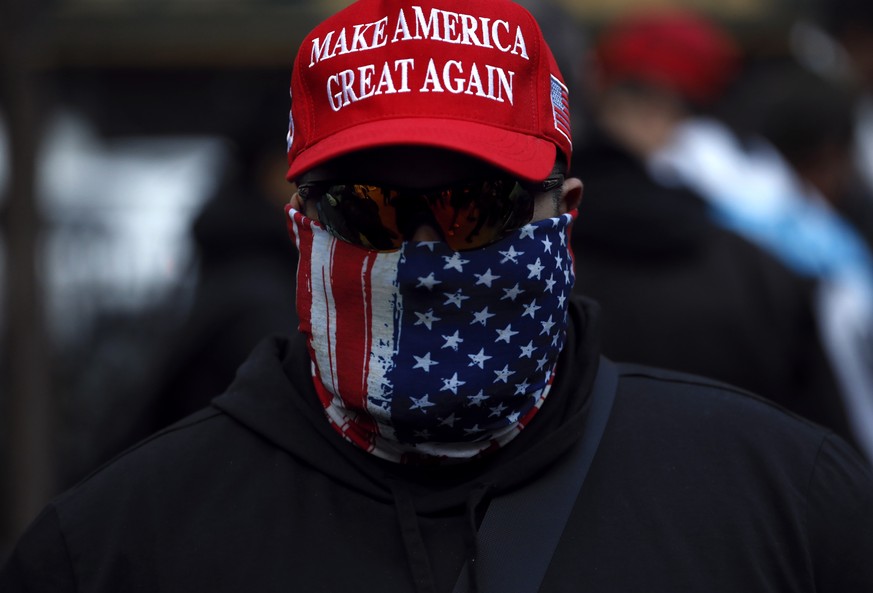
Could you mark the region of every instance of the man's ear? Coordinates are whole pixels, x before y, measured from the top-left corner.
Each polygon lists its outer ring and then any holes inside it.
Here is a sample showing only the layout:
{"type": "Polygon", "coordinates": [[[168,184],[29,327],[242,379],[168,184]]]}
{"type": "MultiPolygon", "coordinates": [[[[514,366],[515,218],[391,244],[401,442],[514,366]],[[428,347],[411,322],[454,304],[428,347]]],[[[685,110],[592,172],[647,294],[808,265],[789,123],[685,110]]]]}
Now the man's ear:
{"type": "Polygon", "coordinates": [[[561,214],[566,213],[578,207],[582,199],[583,187],[582,181],[575,177],[567,177],[563,183],[559,208],[561,214]]]}

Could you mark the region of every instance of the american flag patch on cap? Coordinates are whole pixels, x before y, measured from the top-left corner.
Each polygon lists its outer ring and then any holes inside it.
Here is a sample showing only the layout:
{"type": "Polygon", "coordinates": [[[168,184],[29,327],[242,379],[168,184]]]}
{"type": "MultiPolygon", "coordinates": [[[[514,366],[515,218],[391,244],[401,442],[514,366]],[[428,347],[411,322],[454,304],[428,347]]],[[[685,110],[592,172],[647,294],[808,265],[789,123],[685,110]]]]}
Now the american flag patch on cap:
{"type": "Polygon", "coordinates": [[[558,131],[566,137],[571,142],[569,100],[569,95],[567,87],[558,79],[553,74],[551,77],[551,99],[555,126],[558,131]]]}

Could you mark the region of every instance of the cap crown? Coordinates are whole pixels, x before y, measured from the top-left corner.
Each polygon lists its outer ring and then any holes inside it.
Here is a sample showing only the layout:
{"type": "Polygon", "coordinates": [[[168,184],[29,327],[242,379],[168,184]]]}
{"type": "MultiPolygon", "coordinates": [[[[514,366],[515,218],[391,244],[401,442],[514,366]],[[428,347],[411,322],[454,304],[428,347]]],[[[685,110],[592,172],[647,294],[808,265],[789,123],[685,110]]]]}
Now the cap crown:
{"type": "Polygon", "coordinates": [[[571,149],[567,90],[553,58],[534,19],[524,8],[506,0],[360,0],[317,26],[304,41],[295,60],[291,86],[292,110],[288,142],[289,180],[332,157],[371,147],[401,144],[420,144],[460,151],[507,170],[523,178],[543,179],[552,168],[557,146],[569,161],[571,149]]]}

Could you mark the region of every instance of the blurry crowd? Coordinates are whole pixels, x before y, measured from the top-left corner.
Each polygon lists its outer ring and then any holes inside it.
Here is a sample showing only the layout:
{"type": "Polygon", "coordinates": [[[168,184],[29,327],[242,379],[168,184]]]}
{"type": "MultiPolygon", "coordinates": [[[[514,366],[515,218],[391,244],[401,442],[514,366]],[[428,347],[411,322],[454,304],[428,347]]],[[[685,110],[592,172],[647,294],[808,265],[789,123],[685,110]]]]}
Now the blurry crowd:
{"type": "Polygon", "coordinates": [[[587,186],[574,236],[578,291],[593,296],[603,305],[605,353],[612,357],[705,375],[757,392],[795,412],[834,429],[873,459],[873,358],[870,350],[873,325],[873,263],[870,228],[873,212],[872,161],[864,156],[871,123],[868,112],[873,86],[873,4],[859,0],[822,2],[816,20],[796,24],[782,53],[753,60],[730,30],[705,16],[681,10],[640,11],[608,25],[593,45],[586,88],[591,127],[574,152],[574,170],[587,186]]]}
{"type": "MultiPolygon", "coordinates": [[[[701,374],[754,391],[803,416],[832,428],[873,460],[873,3],[868,0],[823,0],[817,10],[787,32],[779,51],[755,55],[741,36],[706,14],[674,9],[634,11],[587,31],[547,3],[528,3],[545,30],[570,87],[575,117],[573,174],[586,184],[573,238],[578,292],[596,299],[602,308],[604,353],[611,358],[701,374]]],[[[233,143],[234,164],[215,174],[220,183],[189,229],[196,248],[195,285],[184,315],[168,314],[180,305],[172,297],[137,316],[104,320],[93,336],[89,355],[71,364],[64,383],[73,400],[90,404],[75,414],[97,418],[66,436],[91,443],[64,464],[58,487],[66,487],[119,450],[206,404],[233,380],[225,370],[235,368],[263,336],[295,331],[294,294],[295,254],[285,231],[281,207],[293,190],[284,183],[283,125],[287,120],[287,72],[270,89],[272,100],[251,106],[253,117],[227,138],[233,143]]]]}

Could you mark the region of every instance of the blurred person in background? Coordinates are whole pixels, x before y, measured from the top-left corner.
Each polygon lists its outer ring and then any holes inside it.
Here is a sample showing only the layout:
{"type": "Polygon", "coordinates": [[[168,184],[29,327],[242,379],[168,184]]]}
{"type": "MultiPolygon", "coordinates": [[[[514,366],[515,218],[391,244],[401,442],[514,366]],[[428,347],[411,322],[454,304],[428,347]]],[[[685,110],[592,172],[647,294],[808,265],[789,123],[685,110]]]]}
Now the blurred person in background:
{"type": "Polygon", "coordinates": [[[71,486],[96,467],[139,440],[205,406],[231,383],[238,368],[258,341],[271,334],[294,332],[297,322],[293,309],[295,253],[282,220],[282,208],[291,190],[285,180],[284,138],[274,130],[288,121],[287,89],[288,73],[284,70],[263,69],[251,72],[201,71],[183,83],[151,73],[141,83],[135,73],[124,72],[106,79],[95,105],[78,100],[106,137],[120,137],[169,129],[213,136],[224,147],[222,165],[202,172],[214,180],[199,209],[190,214],[185,238],[191,241],[193,254],[178,271],[181,285],[136,310],[100,316],[78,333],[90,337],[83,348],[66,353],[67,369],[61,390],[65,395],[66,420],[58,481],[61,486],[71,486]],[[163,102],[140,98],[145,87],[180,99],[179,113],[166,115],[163,102]]]}
{"type": "Polygon", "coordinates": [[[754,391],[851,439],[842,399],[823,349],[812,313],[813,282],[795,273],[757,245],[716,223],[704,198],[688,186],[661,183],[648,162],[671,142],[674,133],[687,120],[711,112],[728,90],[741,68],[741,48],[726,31],[702,14],[676,8],[627,12],[605,28],[593,49],[591,87],[592,131],[575,151],[574,172],[585,181],[586,190],[572,239],[578,256],[576,292],[589,294],[603,306],[604,350],[609,356],[712,377],[754,391]]]}
{"type": "Polygon", "coordinates": [[[873,377],[869,353],[873,318],[873,254],[860,232],[831,202],[849,177],[845,147],[849,136],[844,120],[848,102],[833,99],[819,100],[826,95],[811,77],[787,89],[779,86],[787,79],[778,73],[787,68],[780,59],[774,64],[748,71],[732,94],[733,105],[722,109],[721,118],[699,113],[684,119],[673,130],[668,142],[648,158],[648,166],[657,180],[668,186],[692,189],[708,202],[711,219],[762,248],[794,273],[814,283],[810,302],[815,326],[838,388],[849,434],[869,459],[873,459],[873,377]],[[778,130],[781,145],[777,146],[768,135],[778,130]],[[803,148],[790,138],[803,136],[803,148]]]}
{"type": "MultiPolygon", "coordinates": [[[[292,272],[296,266],[296,255],[281,219],[281,207],[288,201],[289,189],[284,179],[285,160],[281,150],[282,138],[268,133],[285,114],[287,107],[280,94],[266,93],[274,88],[261,89],[262,101],[248,101],[250,118],[245,119],[230,138],[235,158],[222,175],[223,181],[218,191],[204,206],[190,227],[197,251],[196,281],[192,303],[178,326],[169,328],[165,347],[149,363],[152,389],[146,398],[145,407],[121,442],[110,444],[117,451],[198,410],[227,388],[239,367],[257,343],[271,334],[295,332],[297,320],[292,307],[295,289],[292,272]]],[[[287,84],[287,74],[279,78],[287,84]]]]}

